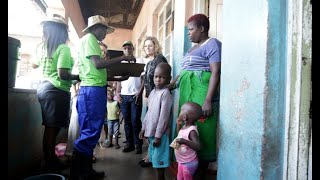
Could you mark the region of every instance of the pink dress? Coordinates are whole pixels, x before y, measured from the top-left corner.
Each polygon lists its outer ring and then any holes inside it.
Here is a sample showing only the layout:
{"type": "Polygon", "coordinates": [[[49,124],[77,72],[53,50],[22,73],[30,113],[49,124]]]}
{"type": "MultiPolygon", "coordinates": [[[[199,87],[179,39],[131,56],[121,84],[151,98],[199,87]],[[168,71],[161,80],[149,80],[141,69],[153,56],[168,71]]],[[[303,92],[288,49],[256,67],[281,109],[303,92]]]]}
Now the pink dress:
{"type": "MultiPolygon", "coordinates": [[[[174,150],[175,152],[176,159],[178,163],[178,169],[177,180],[192,180],[195,172],[198,166],[198,161],[197,152],[192,149],[183,143],[180,147],[174,150]]],[[[198,135],[198,133],[197,126],[193,125],[186,129],[180,129],[177,138],[182,138],[190,141],[189,136],[190,132],[194,129],[198,135]]]]}

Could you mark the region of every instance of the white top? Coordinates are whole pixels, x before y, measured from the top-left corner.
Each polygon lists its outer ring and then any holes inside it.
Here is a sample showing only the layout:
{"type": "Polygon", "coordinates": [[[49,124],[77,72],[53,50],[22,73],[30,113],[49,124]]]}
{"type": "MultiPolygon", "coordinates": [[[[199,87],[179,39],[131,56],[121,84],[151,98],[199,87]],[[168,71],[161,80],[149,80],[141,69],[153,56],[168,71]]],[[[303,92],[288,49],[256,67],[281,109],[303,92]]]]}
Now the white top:
{"type": "MultiPolygon", "coordinates": [[[[140,77],[129,77],[127,80],[123,81],[121,81],[121,90],[120,94],[123,95],[135,95],[139,90],[141,86],[141,81],[140,77]]],[[[139,63],[143,63],[141,59],[140,58],[136,58],[136,62],[139,63]]]]}

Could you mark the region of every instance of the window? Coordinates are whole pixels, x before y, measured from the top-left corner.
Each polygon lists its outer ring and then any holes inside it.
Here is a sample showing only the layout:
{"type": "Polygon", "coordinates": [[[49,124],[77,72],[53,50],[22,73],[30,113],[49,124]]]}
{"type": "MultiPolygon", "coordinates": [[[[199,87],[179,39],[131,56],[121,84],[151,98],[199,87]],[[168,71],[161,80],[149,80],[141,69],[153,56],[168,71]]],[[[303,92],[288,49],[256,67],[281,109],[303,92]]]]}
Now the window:
{"type": "Polygon", "coordinates": [[[137,52],[136,57],[138,57],[142,59],[144,58],[145,54],[143,48],[144,39],[146,35],[147,28],[145,27],[138,40],[138,44],[136,48],[135,46],[135,51],[137,52]]]}
{"type": "Polygon", "coordinates": [[[174,11],[174,0],[167,0],[163,8],[159,13],[158,20],[158,30],[157,35],[160,43],[163,49],[163,54],[167,59],[170,65],[172,65],[172,46],[173,40],[174,20],[174,15],[173,17],[174,11]]]}

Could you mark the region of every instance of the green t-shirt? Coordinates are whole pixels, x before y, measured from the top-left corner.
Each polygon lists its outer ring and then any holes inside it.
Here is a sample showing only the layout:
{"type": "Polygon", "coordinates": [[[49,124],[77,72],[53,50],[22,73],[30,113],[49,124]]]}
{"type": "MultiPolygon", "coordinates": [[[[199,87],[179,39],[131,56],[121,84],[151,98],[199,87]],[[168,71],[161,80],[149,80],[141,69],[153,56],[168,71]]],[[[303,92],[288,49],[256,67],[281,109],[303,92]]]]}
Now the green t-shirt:
{"type": "Polygon", "coordinates": [[[34,64],[38,65],[42,72],[43,79],[46,80],[50,81],[56,88],[69,92],[70,90],[71,84],[71,80],[63,80],[59,78],[58,73],[58,69],[60,68],[64,68],[69,69],[69,72],[71,72],[74,63],[73,59],[71,55],[70,48],[65,44],[61,44],[57,47],[56,51],[52,54],[52,58],[46,58],[46,48],[44,48],[44,44],[41,44],[37,47],[36,52],[36,56],[33,60],[34,64]]]}
{"type": "Polygon", "coordinates": [[[79,53],[79,65],[78,63],[79,71],[79,76],[81,80],[81,86],[105,86],[107,83],[107,73],[106,68],[98,69],[94,66],[93,62],[90,59],[91,56],[96,55],[102,57],[102,52],[99,44],[98,41],[95,36],[90,33],[87,34],[81,38],[81,41],[79,53]]]}

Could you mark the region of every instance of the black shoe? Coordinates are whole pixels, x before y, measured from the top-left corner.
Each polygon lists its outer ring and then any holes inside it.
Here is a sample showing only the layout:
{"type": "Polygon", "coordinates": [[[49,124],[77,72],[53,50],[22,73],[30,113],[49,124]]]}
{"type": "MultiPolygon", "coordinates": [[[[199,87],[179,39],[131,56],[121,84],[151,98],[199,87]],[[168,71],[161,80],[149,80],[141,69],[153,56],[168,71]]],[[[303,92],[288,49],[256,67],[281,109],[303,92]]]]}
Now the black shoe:
{"type": "Polygon", "coordinates": [[[136,145],[136,153],[134,154],[142,154],[142,147],[138,145],[136,145]]]}
{"type": "Polygon", "coordinates": [[[141,160],[137,163],[140,165],[146,161],[143,160],[141,160]]]}
{"type": "Polygon", "coordinates": [[[130,152],[135,150],[135,147],[133,146],[125,146],[123,150],[121,151],[124,152],[130,152]]]}
{"type": "Polygon", "coordinates": [[[147,167],[152,166],[152,163],[151,162],[147,162],[143,161],[140,165],[142,167],[147,167]]]}
{"type": "Polygon", "coordinates": [[[105,174],[102,170],[102,172],[98,172],[93,169],[92,169],[90,173],[92,178],[102,178],[106,175],[105,174]]]}

